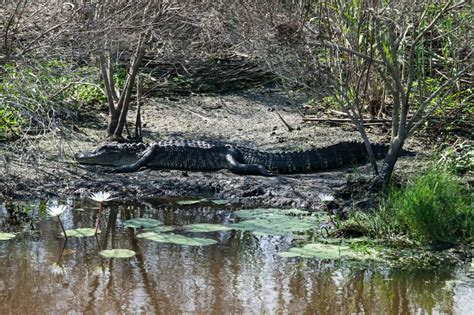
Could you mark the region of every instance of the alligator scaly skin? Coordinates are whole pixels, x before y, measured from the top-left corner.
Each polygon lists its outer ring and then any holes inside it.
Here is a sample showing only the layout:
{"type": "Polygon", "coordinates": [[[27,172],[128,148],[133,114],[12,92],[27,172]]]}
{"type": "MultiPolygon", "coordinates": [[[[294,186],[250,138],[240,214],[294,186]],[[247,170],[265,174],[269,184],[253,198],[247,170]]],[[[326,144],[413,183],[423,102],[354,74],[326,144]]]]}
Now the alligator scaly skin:
{"type": "MultiPolygon", "coordinates": [[[[325,147],[310,150],[289,152],[280,152],[274,153],[261,151],[239,146],[236,148],[240,153],[242,157],[242,162],[248,164],[260,164],[271,172],[284,174],[301,173],[308,173],[322,170],[333,169],[352,164],[359,164],[368,161],[368,155],[364,144],[360,142],[351,141],[349,142],[342,142],[325,147]]],[[[388,146],[381,144],[372,144],[372,148],[376,159],[381,159],[388,153],[388,146]]]]}
{"type": "MultiPolygon", "coordinates": [[[[245,147],[226,144],[189,140],[171,140],[155,142],[148,144],[107,144],[92,152],[77,154],[76,158],[79,163],[116,166],[115,172],[132,172],[144,167],[163,169],[177,169],[193,171],[214,171],[222,169],[228,169],[237,174],[254,174],[259,175],[305,173],[337,168],[352,164],[358,164],[368,161],[365,145],[360,142],[344,142],[321,148],[304,151],[273,153],[256,150],[245,147]]],[[[373,144],[372,148],[377,159],[383,158],[388,151],[388,146],[380,144],[373,144]]]]}

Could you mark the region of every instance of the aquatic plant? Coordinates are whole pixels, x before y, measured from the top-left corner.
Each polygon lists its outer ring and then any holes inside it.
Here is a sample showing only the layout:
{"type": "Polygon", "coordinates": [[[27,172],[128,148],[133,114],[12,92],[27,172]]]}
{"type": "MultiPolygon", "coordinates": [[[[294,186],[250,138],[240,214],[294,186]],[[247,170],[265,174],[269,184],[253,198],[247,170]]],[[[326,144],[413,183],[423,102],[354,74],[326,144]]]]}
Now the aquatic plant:
{"type": "Polygon", "coordinates": [[[132,257],[136,255],[136,252],[133,251],[128,249],[110,249],[108,250],[103,250],[99,252],[100,255],[107,258],[128,258],[132,257]]]}
{"type": "Polygon", "coordinates": [[[126,220],[124,223],[126,227],[131,228],[154,228],[158,226],[164,224],[160,221],[155,219],[149,218],[134,218],[132,219],[126,220]]]}
{"type": "Polygon", "coordinates": [[[205,246],[212,245],[217,243],[217,241],[212,239],[200,238],[187,237],[183,235],[176,234],[170,233],[172,234],[162,234],[154,232],[146,232],[137,235],[138,239],[139,238],[145,239],[161,243],[169,243],[178,245],[195,246],[205,246]]]}
{"type": "Polygon", "coordinates": [[[232,229],[233,228],[220,224],[202,223],[199,223],[195,224],[185,225],[184,228],[188,230],[190,232],[198,232],[202,233],[213,232],[227,231],[232,229]]]}
{"type": "Polygon", "coordinates": [[[49,271],[54,275],[65,275],[66,273],[66,271],[62,265],[62,264],[56,262],[52,264],[51,264],[49,268],[49,271]]]}
{"type": "Polygon", "coordinates": [[[3,241],[13,239],[16,235],[12,233],[10,233],[0,232],[0,241],[3,241]]]}
{"type": "Polygon", "coordinates": [[[78,228],[76,229],[70,229],[65,231],[67,236],[72,237],[90,237],[96,235],[96,231],[95,228],[78,228]]]}
{"type": "Polygon", "coordinates": [[[60,218],[60,215],[64,213],[67,208],[65,205],[53,205],[55,206],[50,206],[47,210],[47,214],[52,217],[57,217],[65,238],[67,239],[67,235],[62,222],[60,218]]]}
{"type": "Polygon", "coordinates": [[[303,232],[311,230],[319,225],[319,224],[326,219],[326,215],[314,215],[307,211],[299,209],[258,208],[254,209],[240,210],[234,212],[235,215],[243,220],[239,222],[229,225],[231,228],[239,230],[249,231],[256,235],[283,235],[290,234],[294,232],[303,232]]]}
{"type": "Polygon", "coordinates": [[[318,198],[323,202],[327,202],[334,201],[334,196],[330,194],[320,193],[319,195],[318,193],[318,198]]]}
{"type": "Polygon", "coordinates": [[[460,180],[447,169],[442,169],[432,166],[432,168],[423,173],[419,173],[409,179],[407,185],[401,188],[392,187],[379,206],[371,212],[365,213],[360,211],[352,213],[347,221],[342,223],[342,230],[350,225],[352,229],[360,230],[364,234],[394,240],[415,240],[425,244],[438,245],[447,245],[459,242],[465,242],[473,239],[474,226],[473,193],[462,184],[460,180]]]}
{"type": "Polygon", "coordinates": [[[96,192],[91,194],[89,197],[91,199],[97,202],[101,203],[116,199],[111,197],[112,195],[113,194],[109,192],[105,192],[99,191],[101,192],[96,192]]]}
{"type": "Polygon", "coordinates": [[[97,221],[96,226],[95,233],[96,235],[101,224],[101,221],[103,209],[103,203],[111,200],[116,199],[111,197],[113,193],[100,191],[101,192],[97,192],[90,194],[89,198],[97,202],[99,202],[99,212],[97,221]]]}

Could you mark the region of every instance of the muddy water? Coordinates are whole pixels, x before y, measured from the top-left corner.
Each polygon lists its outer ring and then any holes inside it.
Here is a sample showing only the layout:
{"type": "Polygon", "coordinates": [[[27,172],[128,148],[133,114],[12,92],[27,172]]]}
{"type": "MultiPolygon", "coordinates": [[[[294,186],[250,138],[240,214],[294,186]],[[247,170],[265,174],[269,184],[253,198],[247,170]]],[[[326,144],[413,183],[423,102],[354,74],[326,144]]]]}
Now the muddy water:
{"type": "MultiPolygon", "coordinates": [[[[158,219],[169,225],[181,225],[200,222],[215,223],[227,223],[233,220],[232,210],[208,205],[196,206],[176,206],[167,201],[154,201],[135,205],[113,203],[105,208],[102,232],[98,238],[71,238],[66,242],[57,237],[60,231],[57,221],[41,215],[41,207],[38,203],[30,206],[30,215],[38,215],[39,221],[33,232],[9,241],[0,241],[0,314],[74,314],[78,313],[137,314],[171,314],[192,313],[215,314],[352,314],[357,313],[374,314],[445,313],[474,314],[474,283],[467,275],[466,266],[450,266],[426,269],[408,268],[391,269],[379,264],[352,264],[348,262],[312,259],[282,258],[275,254],[286,249],[292,244],[292,236],[256,236],[238,231],[199,233],[196,236],[214,238],[219,243],[205,247],[190,247],[158,243],[136,238],[136,231],[123,226],[122,221],[134,217],[146,217],[158,219]],[[97,251],[107,248],[128,248],[139,254],[129,259],[106,259],[99,256],[97,251]]],[[[71,208],[62,216],[66,228],[93,227],[96,217],[96,205],[83,201],[69,201],[71,208]]],[[[6,207],[0,208],[0,220],[7,221],[6,207]]]]}

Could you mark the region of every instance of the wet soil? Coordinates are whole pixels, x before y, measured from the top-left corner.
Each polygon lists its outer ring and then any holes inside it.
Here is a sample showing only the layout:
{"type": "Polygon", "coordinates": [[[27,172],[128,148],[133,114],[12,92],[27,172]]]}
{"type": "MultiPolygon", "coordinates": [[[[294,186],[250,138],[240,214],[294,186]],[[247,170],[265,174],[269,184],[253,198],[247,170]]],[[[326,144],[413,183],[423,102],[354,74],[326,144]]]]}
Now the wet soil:
{"type": "MultiPolygon", "coordinates": [[[[3,174],[0,183],[0,199],[58,198],[73,194],[83,196],[95,191],[111,191],[120,198],[129,199],[163,196],[194,196],[226,199],[233,203],[244,205],[258,205],[296,207],[315,209],[320,205],[319,194],[332,194],[344,188],[348,178],[363,178],[369,175],[368,166],[352,167],[327,172],[269,177],[236,175],[226,170],[215,172],[186,172],[175,170],[146,170],[130,174],[109,174],[104,167],[85,167],[76,163],[73,157],[76,152],[92,150],[105,139],[106,114],[102,112],[97,119],[103,123],[96,125],[86,119],[78,123],[73,133],[53,132],[30,139],[31,145],[22,147],[21,152],[11,148],[0,147],[0,169],[3,174]]],[[[277,91],[263,90],[230,95],[181,97],[177,99],[161,98],[150,99],[143,108],[142,117],[146,141],[166,139],[191,139],[224,141],[269,151],[296,150],[320,147],[343,141],[360,139],[358,132],[351,126],[331,127],[322,123],[303,122],[303,109],[306,99],[300,95],[291,96],[277,91]],[[283,120],[294,129],[290,132],[283,120]]],[[[375,132],[370,135],[372,141],[386,142],[386,135],[381,132],[375,132]]],[[[401,161],[399,168],[405,164],[401,161]]]]}

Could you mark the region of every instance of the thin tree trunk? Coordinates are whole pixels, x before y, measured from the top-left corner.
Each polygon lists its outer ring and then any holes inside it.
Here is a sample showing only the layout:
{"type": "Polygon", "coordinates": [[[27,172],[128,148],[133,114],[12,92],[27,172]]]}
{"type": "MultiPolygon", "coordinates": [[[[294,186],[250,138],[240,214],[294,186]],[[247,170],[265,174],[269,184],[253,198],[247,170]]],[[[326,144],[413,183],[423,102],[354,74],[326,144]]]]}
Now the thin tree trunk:
{"type": "Polygon", "coordinates": [[[119,102],[120,115],[118,123],[116,128],[113,134],[115,138],[121,138],[121,135],[126,122],[126,117],[128,112],[133,86],[140,66],[142,62],[143,57],[145,48],[145,43],[149,35],[149,33],[143,35],[139,40],[137,48],[126,83],[122,92],[119,102]],[[122,102],[120,105],[120,100],[122,102]]]}
{"type": "Polygon", "coordinates": [[[398,159],[401,150],[406,139],[406,137],[402,138],[397,136],[392,142],[388,153],[383,162],[379,176],[377,176],[376,181],[381,182],[384,186],[389,182],[394,169],[394,167],[398,159]]]}

